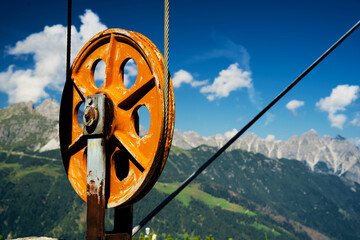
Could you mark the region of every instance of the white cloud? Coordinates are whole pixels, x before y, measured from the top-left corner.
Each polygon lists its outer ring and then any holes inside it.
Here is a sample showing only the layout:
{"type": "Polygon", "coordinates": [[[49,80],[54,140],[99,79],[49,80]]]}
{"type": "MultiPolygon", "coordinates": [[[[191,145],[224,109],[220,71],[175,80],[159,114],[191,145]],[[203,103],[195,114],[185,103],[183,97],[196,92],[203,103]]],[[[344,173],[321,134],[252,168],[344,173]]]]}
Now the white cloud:
{"type": "Polygon", "coordinates": [[[328,112],[328,117],[331,123],[331,127],[336,127],[342,129],[345,122],[347,118],[346,115],[336,113],[339,111],[345,111],[347,106],[354,102],[358,98],[359,86],[355,85],[351,86],[347,85],[338,85],[336,88],[332,89],[330,96],[320,99],[315,105],[322,111],[328,112]]]}
{"type": "Polygon", "coordinates": [[[9,102],[12,103],[31,100],[35,102],[41,98],[45,98],[49,96],[44,89],[50,79],[44,79],[44,77],[34,75],[33,71],[29,69],[27,70],[18,70],[14,71],[14,65],[9,66],[6,72],[0,72],[0,91],[6,92],[9,97],[9,102]]]}
{"type": "Polygon", "coordinates": [[[343,129],[343,126],[347,119],[346,115],[342,114],[333,114],[329,113],[328,117],[331,123],[331,124],[332,127],[336,127],[340,129],[343,129]]]}
{"type": "Polygon", "coordinates": [[[360,127],[360,113],[358,112],[357,112],[354,119],[350,122],[352,125],[360,127]]]}
{"type": "MultiPolygon", "coordinates": [[[[52,26],[46,26],[42,32],[30,34],[25,40],[19,41],[12,47],[8,48],[8,54],[16,56],[25,55],[30,55],[34,61],[34,68],[22,69],[13,65],[8,67],[6,71],[0,72],[0,91],[4,92],[8,94],[8,102],[12,103],[24,101],[30,101],[37,102],[49,96],[45,89],[48,88],[60,92],[65,81],[65,68],[66,46],[66,27],[61,25],[56,25],[52,26]]],[[[82,24],[79,31],[72,25],[72,60],[82,46],[95,34],[107,28],[100,21],[97,15],[90,10],[86,10],[84,14],[80,16],[82,24]]]]}
{"type": "Polygon", "coordinates": [[[81,41],[85,42],[87,41],[97,33],[98,33],[108,28],[105,25],[101,23],[99,17],[89,9],[85,11],[85,14],[80,16],[80,17],[82,24],[80,27],[79,37],[81,41]]]}
{"type": "Polygon", "coordinates": [[[332,89],[331,95],[328,97],[322,99],[318,102],[316,104],[322,111],[326,111],[330,113],[334,113],[337,111],[344,111],[346,106],[347,106],[358,98],[359,86],[354,85],[350,86],[346,84],[347,85],[338,85],[336,88],[332,89]]]}
{"type": "Polygon", "coordinates": [[[272,141],[270,142],[275,141],[275,136],[271,134],[267,135],[267,137],[265,139],[265,141],[272,141]]]}
{"type": "Polygon", "coordinates": [[[233,130],[225,132],[224,135],[225,137],[229,139],[236,135],[238,132],[238,130],[234,128],[233,130]]]}
{"type": "Polygon", "coordinates": [[[202,81],[196,81],[192,75],[192,74],[186,71],[181,69],[175,73],[173,78],[172,79],[173,84],[174,88],[176,88],[180,87],[183,83],[191,85],[192,87],[196,87],[201,86],[207,83],[207,81],[206,80],[202,81]]]}
{"type": "Polygon", "coordinates": [[[298,108],[302,106],[304,106],[304,101],[294,100],[292,100],[286,104],[286,108],[291,111],[293,115],[297,115],[296,110],[298,108]]]}
{"type": "Polygon", "coordinates": [[[218,77],[216,77],[212,85],[208,85],[201,88],[200,92],[206,94],[209,101],[212,101],[217,98],[221,98],[229,96],[230,92],[243,88],[251,88],[252,84],[251,72],[240,70],[238,62],[230,65],[227,69],[221,71],[218,77]]]}

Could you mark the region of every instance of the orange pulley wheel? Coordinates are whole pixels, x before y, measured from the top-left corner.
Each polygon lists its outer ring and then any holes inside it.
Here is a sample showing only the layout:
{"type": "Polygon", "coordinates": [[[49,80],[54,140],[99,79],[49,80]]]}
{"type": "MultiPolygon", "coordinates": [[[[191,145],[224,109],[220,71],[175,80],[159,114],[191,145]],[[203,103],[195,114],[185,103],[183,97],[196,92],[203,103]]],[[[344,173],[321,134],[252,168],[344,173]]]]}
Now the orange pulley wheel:
{"type": "Polygon", "coordinates": [[[60,109],[60,142],[63,161],[69,179],[74,189],[83,200],[87,201],[87,141],[82,124],[78,120],[78,115],[82,115],[80,107],[87,96],[101,93],[106,96],[106,125],[107,130],[104,137],[106,141],[106,152],[107,170],[106,199],[108,208],[129,205],[140,199],[152,188],[159,176],[164,166],[170,149],[173,132],[175,109],[173,88],[170,81],[169,90],[168,123],[165,127],[165,96],[163,91],[164,85],[164,66],[162,54],[151,41],[141,34],[120,29],[108,29],[96,35],[84,46],[75,59],[71,69],[71,76],[65,84],[60,109]],[[135,61],[138,69],[137,80],[129,90],[124,83],[124,66],[131,59],[135,61]],[[141,137],[138,128],[138,109],[143,106],[147,107],[150,117],[150,126],[146,135],[141,137]],[[94,73],[96,66],[101,59],[106,65],[104,84],[98,88],[94,81],[94,73]]]}

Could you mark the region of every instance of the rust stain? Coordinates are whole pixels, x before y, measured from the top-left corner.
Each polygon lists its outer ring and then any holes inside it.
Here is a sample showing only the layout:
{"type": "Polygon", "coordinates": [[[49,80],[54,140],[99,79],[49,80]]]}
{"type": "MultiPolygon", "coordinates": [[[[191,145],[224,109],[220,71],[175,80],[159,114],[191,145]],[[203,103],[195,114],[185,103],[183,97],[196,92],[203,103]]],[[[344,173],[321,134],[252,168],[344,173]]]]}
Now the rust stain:
{"type": "Polygon", "coordinates": [[[97,194],[97,187],[95,185],[95,181],[93,180],[91,180],[87,186],[88,189],[87,190],[88,194],[92,195],[97,194]]]}

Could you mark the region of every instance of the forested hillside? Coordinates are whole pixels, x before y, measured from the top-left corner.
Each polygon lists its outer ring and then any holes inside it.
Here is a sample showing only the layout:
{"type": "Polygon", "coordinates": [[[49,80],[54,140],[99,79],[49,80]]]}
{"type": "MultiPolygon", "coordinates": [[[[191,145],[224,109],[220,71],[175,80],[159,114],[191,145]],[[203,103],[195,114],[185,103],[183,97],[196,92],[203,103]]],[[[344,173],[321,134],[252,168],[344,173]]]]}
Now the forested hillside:
{"type": "MultiPolygon", "coordinates": [[[[358,184],[330,175],[312,173],[302,162],[287,160],[271,160],[259,154],[253,154],[238,150],[226,152],[213,165],[151,221],[147,224],[160,239],[165,239],[170,233],[173,238],[183,239],[187,233],[191,239],[199,236],[204,239],[211,234],[216,239],[265,239],[265,234],[268,239],[356,239],[360,237],[359,223],[360,197],[358,184]]],[[[37,152],[15,152],[2,150],[0,157],[0,178],[3,184],[0,190],[1,198],[0,211],[1,235],[11,237],[20,237],[38,235],[56,237],[66,239],[83,239],[85,231],[85,204],[73,191],[67,179],[58,150],[41,153],[37,152]]],[[[147,196],[134,206],[134,225],[144,217],[188,176],[194,170],[216,150],[212,147],[202,146],[188,151],[173,147],[164,171],[155,187],[147,196]]],[[[107,210],[107,229],[111,230],[112,210],[107,210]]]]}

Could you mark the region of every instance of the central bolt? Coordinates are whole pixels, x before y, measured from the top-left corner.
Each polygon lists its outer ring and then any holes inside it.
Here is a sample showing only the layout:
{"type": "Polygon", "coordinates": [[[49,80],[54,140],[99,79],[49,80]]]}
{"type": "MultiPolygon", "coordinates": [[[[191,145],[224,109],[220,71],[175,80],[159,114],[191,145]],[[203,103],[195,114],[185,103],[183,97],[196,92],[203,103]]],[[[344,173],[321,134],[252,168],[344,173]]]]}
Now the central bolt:
{"type": "Polygon", "coordinates": [[[90,127],[96,123],[98,119],[98,113],[97,109],[93,106],[87,106],[85,109],[84,116],[83,114],[83,119],[85,126],[90,127]]]}

